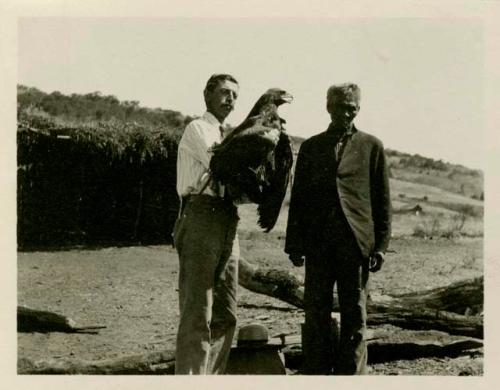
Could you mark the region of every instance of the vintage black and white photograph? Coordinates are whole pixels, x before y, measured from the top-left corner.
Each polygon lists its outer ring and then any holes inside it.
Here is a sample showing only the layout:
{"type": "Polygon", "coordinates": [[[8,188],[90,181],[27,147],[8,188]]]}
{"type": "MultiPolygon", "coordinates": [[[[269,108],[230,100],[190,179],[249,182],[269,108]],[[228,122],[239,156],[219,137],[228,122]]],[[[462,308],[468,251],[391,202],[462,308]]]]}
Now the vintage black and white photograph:
{"type": "Polygon", "coordinates": [[[484,376],[484,242],[486,145],[485,72],[485,24],[480,17],[275,18],[155,17],[41,17],[34,15],[17,17],[16,138],[16,365],[17,375],[256,375],[319,376],[335,385],[337,376],[484,376]]]}

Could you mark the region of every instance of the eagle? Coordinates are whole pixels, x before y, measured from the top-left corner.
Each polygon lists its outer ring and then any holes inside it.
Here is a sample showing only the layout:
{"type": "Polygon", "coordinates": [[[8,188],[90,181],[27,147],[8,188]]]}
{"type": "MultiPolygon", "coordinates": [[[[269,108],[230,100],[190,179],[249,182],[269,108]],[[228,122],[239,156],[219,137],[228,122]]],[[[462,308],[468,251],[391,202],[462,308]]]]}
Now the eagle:
{"type": "Polygon", "coordinates": [[[273,228],[278,218],[282,203],[285,196],[290,177],[293,158],[290,139],[285,130],[284,125],[286,121],[278,115],[278,107],[284,103],[289,103],[293,100],[293,96],[284,90],[277,88],[271,88],[262,95],[257,101],[244,121],[231,132],[220,144],[213,147],[210,168],[212,178],[226,186],[227,193],[233,199],[247,199],[251,202],[258,204],[258,223],[267,233],[273,228]],[[276,144],[265,134],[272,129],[278,129],[280,133],[276,144]]]}

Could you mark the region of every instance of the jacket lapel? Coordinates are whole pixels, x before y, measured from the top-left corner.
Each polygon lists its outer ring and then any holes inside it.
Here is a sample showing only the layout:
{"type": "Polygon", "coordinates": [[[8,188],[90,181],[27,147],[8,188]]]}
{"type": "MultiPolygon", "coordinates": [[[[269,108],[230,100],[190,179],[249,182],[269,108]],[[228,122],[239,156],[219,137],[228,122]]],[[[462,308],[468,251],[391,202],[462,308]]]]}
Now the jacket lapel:
{"type": "Polygon", "coordinates": [[[348,175],[356,171],[356,167],[359,167],[360,151],[358,150],[359,142],[358,144],[359,131],[356,131],[350,138],[347,142],[344,148],[343,153],[340,160],[337,171],[337,176],[343,176],[348,175]]]}

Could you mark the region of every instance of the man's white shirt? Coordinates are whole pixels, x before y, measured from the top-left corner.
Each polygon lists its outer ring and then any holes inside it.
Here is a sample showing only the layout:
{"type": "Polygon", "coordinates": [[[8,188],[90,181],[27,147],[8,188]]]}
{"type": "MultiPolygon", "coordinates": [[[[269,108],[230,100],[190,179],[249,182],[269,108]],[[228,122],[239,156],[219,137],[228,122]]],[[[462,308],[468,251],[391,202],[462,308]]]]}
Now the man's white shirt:
{"type": "MultiPolygon", "coordinates": [[[[214,144],[218,144],[222,141],[222,137],[220,129],[221,124],[215,116],[209,112],[205,112],[202,117],[194,120],[187,125],[178,147],[177,166],[177,191],[180,197],[191,194],[198,193],[209,179],[209,164],[212,155],[210,149],[214,144]]],[[[202,193],[214,196],[219,196],[222,194],[216,194],[209,184],[206,186],[202,193]]]]}

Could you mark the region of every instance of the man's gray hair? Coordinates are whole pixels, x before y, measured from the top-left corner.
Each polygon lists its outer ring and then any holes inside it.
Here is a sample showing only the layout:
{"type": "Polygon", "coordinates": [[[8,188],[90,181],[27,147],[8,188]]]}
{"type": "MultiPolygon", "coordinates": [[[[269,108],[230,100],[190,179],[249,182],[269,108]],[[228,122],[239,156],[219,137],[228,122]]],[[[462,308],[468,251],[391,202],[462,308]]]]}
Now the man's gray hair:
{"type": "Polygon", "coordinates": [[[335,84],[329,87],[327,94],[327,109],[331,105],[336,98],[351,98],[355,100],[359,103],[361,96],[360,88],[356,84],[352,83],[345,83],[341,84],[335,84]]]}

